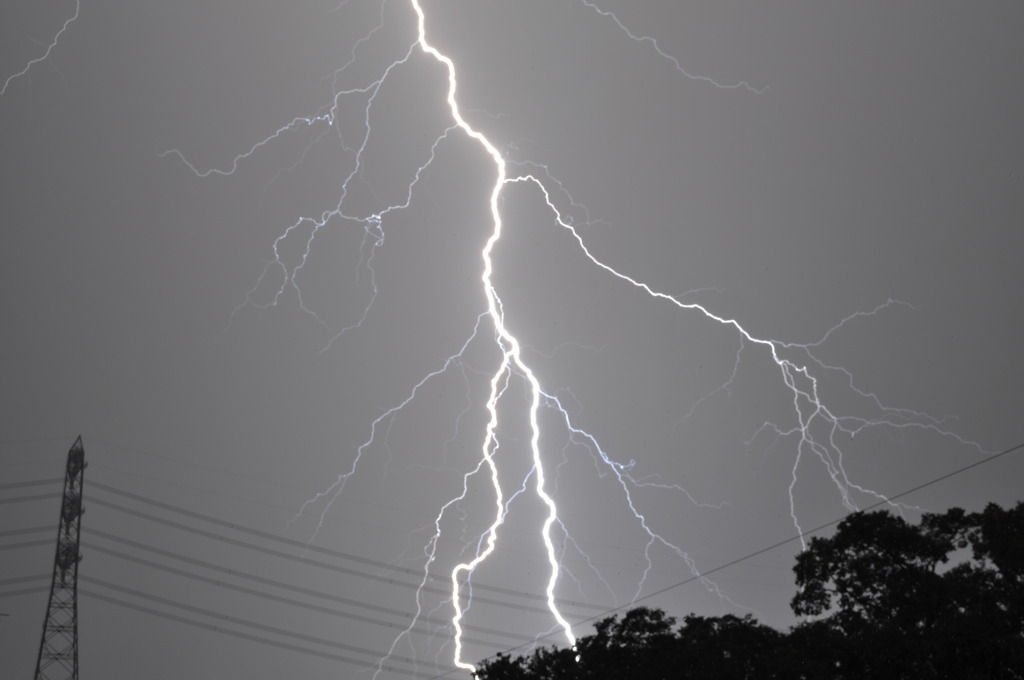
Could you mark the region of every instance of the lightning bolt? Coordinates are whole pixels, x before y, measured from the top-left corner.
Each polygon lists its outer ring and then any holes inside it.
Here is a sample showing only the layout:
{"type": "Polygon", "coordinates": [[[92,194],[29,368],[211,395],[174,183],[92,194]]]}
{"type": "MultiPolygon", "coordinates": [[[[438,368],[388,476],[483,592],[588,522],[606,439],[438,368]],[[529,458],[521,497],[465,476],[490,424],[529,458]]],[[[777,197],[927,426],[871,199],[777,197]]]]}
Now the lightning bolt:
{"type": "Polygon", "coordinates": [[[613,21],[617,28],[624,33],[632,40],[636,42],[649,44],[660,57],[671,63],[676,70],[690,80],[707,83],[719,89],[736,89],[741,88],[756,94],[762,94],[767,91],[768,87],[756,88],[745,81],[729,84],[723,84],[708,76],[694,74],[685,69],[677,58],[665,52],[654,37],[636,34],[625,25],[614,12],[603,9],[588,0],[581,0],[582,4],[598,14],[613,21]]]}
{"type": "Polygon", "coordinates": [[[62,26],[47,46],[44,52],[41,56],[31,59],[21,70],[9,76],[0,87],[0,96],[5,94],[10,84],[19,78],[28,74],[33,66],[48,59],[53,50],[55,49],[62,36],[73,22],[78,19],[80,11],[80,0],[75,0],[75,8],[71,17],[65,20],[62,26]]]}
{"type": "MultiPolygon", "coordinates": [[[[556,530],[594,565],[573,540],[559,514],[541,441],[540,410],[550,408],[566,433],[568,442],[588,449],[600,474],[607,474],[615,481],[637,525],[646,533],[645,565],[632,599],[640,597],[652,566],[651,548],[659,544],[677,555],[710,592],[731,603],[727,595],[702,574],[693,557],[659,533],[634,499],[639,490],[654,487],[682,492],[696,505],[701,504],[681,486],[649,476],[633,477],[634,461],[620,462],[604,449],[595,435],[578,426],[557,392],[546,389],[524,355],[525,343],[506,325],[502,299],[494,282],[495,264],[492,256],[504,232],[500,201],[507,186],[522,185],[535,189],[559,229],[564,229],[590,264],[670,310],[716,324],[734,332],[739,342],[732,374],[723,384],[694,403],[685,419],[714,394],[731,390],[743,355],[754,353],[770,363],[791,400],[792,423],[784,426],[765,421],[754,433],[751,441],[764,435],[796,442],[789,493],[789,510],[795,530],[802,532],[796,509],[795,488],[804,459],[814,458],[824,467],[843,504],[853,511],[858,494],[884,500],[884,496],[848,478],[838,435],[853,436],[868,428],[925,429],[982,450],[945,427],[942,420],[917,411],[886,405],[879,396],[858,386],[849,370],[820,361],[813,352],[846,324],[908,303],[890,299],[870,310],[856,312],[839,321],[815,342],[799,343],[760,337],[737,320],[681,295],[665,293],[596,257],[571,219],[557,207],[553,192],[569,195],[543,164],[510,161],[489,138],[465,120],[459,102],[456,64],[428,40],[427,17],[420,0],[408,0],[416,19],[416,36],[401,57],[388,65],[377,79],[361,87],[338,89],[339,74],[356,61],[357,48],[370,39],[384,24],[383,2],[380,23],[354,45],[349,62],[334,73],[334,96],[331,105],[308,116],[297,117],[234,158],[226,169],[199,169],[175,148],[163,154],[178,157],[197,177],[231,176],[245,161],[278,138],[301,129],[317,127],[338,128],[341,99],[364,97],[361,143],[342,146],[355,155],[355,165],[344,179],[336,206],[316,216],[300,218],[285,229],[273,243],[273,256],[240,306],[276,306],[289,289],[295,293],[301,308],[327,326],[304,302],[298,280],[307,263],[317,235],[332,219],[359,225],[364,231],[360,267],[369,271],[372,291],[359,319],[333,333],[324,350],[366,321],[378,292],[372,257],[384,242],[384,224],[391,213],[410,207],[415,185],[434,161],[437,148],[452,135],[461,134],[475,142],[490,160],[495,177],[489,193],[490,233],[480,253],[480,284],[486,304],[460,348],[416,383],[403,399],[372,421],[368,438],[358,446],[350,466],[333,484],[303,504],[298,515],[320,508],[316,531],[322,529],[327,512],[357,471],[363,455],[429,382],[461,364],[470,345],[489,333],[498,353],[497,367],[489,373],[486,422],[476,465],[461,474],[461,491],[444,503],[433,520],[431,534],[423,548],[423,573],[416,596],[416,614],[409,626],[394,639],[387,655],[377,666],[376,678],[401,641],[408,638],[424,611],[422,591],[432,577],[445,517],[466,499],[472,478],[486,474],[492,495],[487,529],[472,541],[471,556],[452,567],[446,577],[450,586],[452,662],[457,668],[474,673],[475,665],[463,659],[463,621],[471,606],[472,576],[497,551],[499,533],[516,499],[530,490],[544,507],[544,517],[537,531],[545,550],[547,575],[544,592],[548,611],[565,641],[574,648],[577,640],[555,597],[562,569],[555,543],[556,530]],[[346,208],[350,185],[359,175],[371,131],[371,114],[382,85],[393,72],[410,62],[417,53],[433,59],[447,72],[446,105],[452,123],[433,140],[428,159],[417,168],[403,200],[371,215],[353,214],[346,208]],[[515,454],[501,449],[498,434],[503,401],[513,380],[523,381],[527,402],[529,472],[519,480],[516,491],[506,497],[497,457],[515,454]],[[878,415],[872,418],[841,414],[825,402],[821,388],[823,379],[838,377],[851,394],[872,404],[878,415]],[[269,303],[255,303],[256,290],[275,271],[282,277],[269,303]],[[297,263],[288,264],[280,248],[295,237],[303,244],[297,263]]],[[[628,39],[649,46],[685,77],[725,89],[741,88],[756,94],[765,92],[744,82],[727,84],[688,72],[652,38],[631,32],[617,16],[587,0],[580,0],[586,8],[613,22],[628,39]]]]}

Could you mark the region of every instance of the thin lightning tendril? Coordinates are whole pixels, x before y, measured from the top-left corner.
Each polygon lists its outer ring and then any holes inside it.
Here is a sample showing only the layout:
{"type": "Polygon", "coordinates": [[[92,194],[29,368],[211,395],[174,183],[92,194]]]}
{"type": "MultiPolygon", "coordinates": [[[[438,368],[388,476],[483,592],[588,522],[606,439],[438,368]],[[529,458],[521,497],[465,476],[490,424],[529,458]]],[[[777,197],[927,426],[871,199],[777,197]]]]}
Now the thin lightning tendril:
{"type": "MultiPolygon", "coordinates": [[[[943,421],[913,410],[887,406],[876,394],[858,388],[850,371],[821,361],[812,353],[845,324],[908,304],[894,299],[842,319],[815,342],[795,343],[757,337],[734,318],[717,314],[704,304],[688,301],[695,291],[672,296],[622,272],[593,254],[573,220],[556,206],[552,191],[568,197],[566,189],[543,164],[508,160],[495,144],[466,121],[457,100],[458,79],[453,61],[427,41],[426,16],[420,0],[408,0],[416,18],[416,38],[402,57],[388,65],[378,79],[360,87],[338,89],[339,75],[356,60],[357,49],[384,26],[383,2],[380,23],[353,46],[350,60],[333,74],[334,94],[332,105],[311,116],[299,116],[233,159],[228,169],[200,170],[175,148],[162,154],[178,157],[198,177],[233,175],[243,162],[284,134],[320,125],[337,128],[342,97],[366,97],[362,142],[354,148],[342,143],[356,157],[354,166],[344,179],[336,205],[316,217],[301,217],[274,240],[272,257],[239,307],[276,305],[289,289],[296,294],[300,308],[327,326],[303,301],[298,281],[319,231],[335,218],[364,228],[360,265],[370,272],[371,295],[358,320],[332,335],[324,350],[367,320],[378,291],[372,258],[384,242],[384,218],[411,205],[414,188],[435,159],[438,146],[457,130],[478,144],[494,164],[495,178],[489,197],[491,231],[481,251],[481,285],[487,303],[460,349],[415,383],[405,398],[372,421],[368,438],[359,445],[349,468],[331,485],[304,503],[295,518],[321,507],[313,537],[322,529],[329,509],[341,495],[369,447],[386,435],[396,417],[414,400],[427,383],[458,365],[487,322],[501,357],[491,377],[485,406],[488,415],[476,465],[462,474],[461,491],[443,504],[433,521],[432,534],[423,547],[423,572],[416,594],[416,613],[408,627],[393,640],[387,655],[378,662],[375,679],[403,640],[407,641],[424,614],[423,594],[431,577],[447,512],[461,512],[473,478],[486,472],[492,492],[493,516],[486,530],[473,540],[472,557],[455,565],[448,574],[454,666],[475,673],[475,666],[463,659],[463,621],[472,605],[472,578],[475,570],[497,551],[498,535],[513,502],[530,488],[547,510],[539,530],[549,569],[544,591],[548,610],[572,648],[577,640],[554,595],[562,571],[577,579],[561,565],[553,536],[554,525],[565,536],[563,547],[572,544],[611,594],[612,588],[568,532],[549,488],[549,475],[541,449],[540,407],[552,410],[567,434],[567,443],[588,449],[600,474],[611,474],[634,519],[646,534],[645,566],[632,599],[640,597],[653,566],[651,549],[658,544],[673,552],[712,594],[735,605],[714,582],[702,575],[694,558],[656,531],[633,497],[638,490],[652,488],[682,492],[695,506],[718,507],[699,502],[682,487],[651,475],[633,477],[634,461],[620,463],[604,450],[594,435],[578,426],[556,392],[545,390],[523,353],[529,348],[506,326],[501,298],[494,284],[493,253],[504,232],[499,201],[506,186],[520,184],[536,187],[558,226],[566,230],[588,262],[656,302],[734,330],[739,339],[732,375],[721,385],[696,401],[684,418],[717,393],[730,393],[743,356],[756,351],[771,360],[792,400],[793,425],[783,427],[767,421],[755,430],[750,442],[764,434],[797,441],[788,493],[792,525],[802,534],[796,508],[795,490],[802,461],[810,455],[822,464],[846,507],[855,510],[857,493],[886,501],[884,496],[848,479],[837,435],[852,436],[870,428],[921,428],[982,450],[945,427],[943,421]],[[434,140],[427,160],[418,167],[403,200],[371,215],[359,216],[345,212],[350,183],[359,175],[370,135],[371,111],[383,83],[394,70],[410,62],[417,49],[440,64],[447,73],[446,103],[453,123],[434,140]],[[499,452],[500,404],[513,379],[521,379],[528,389],[530,467],[516,491],[505,498],[496,458],[499,452]],[[851,393],[873,405],[881,415],[874,419],[836,414],[820,395],[820,381],[827,375],[840,375],[851,393]],[[254,295],[274,269],[283,277],[269,303],[256,304],[254,295]],[[280,249],[293,236],[305,241],[297,264],[287,265],[280,249]]],[[[708,77],[691,74],[653,38],[632,33],[615,14],[585,0],[580,0],[588,9],[613,22],[630,40],[647,45],[687,78],[722,88],[765,92],[744,82],[726,86],[708,77]]],[[[590,225],[589,213],[569,197],[572,212],[580,208],[590,225]]]]}
{"type": "Polygon", "coordinates": [[[75,0],[75,7],[74,12],[71,17],[67,19],[48,45],[42,55],[32,59],[19,71],[9,76],[0,87],[0,96],[4,95],[11,83],[23,76],[27,75],[34,65],[46,60],[57,46],[62,36],[67,30],[72,23],[78,19],[81,9],[80,0],[75,0]]]}
{"type": "Polygon", "coordinates": [[[672,63],[676,70],[690,80],[708,83],[719,89],[745,89],[756,94],[763,94],[768,88],[755,88],[745,81],[732,84],[723,84],[708,76],[696,75],[691,73],[685,69],[677,58],[663,51],[656,39],[652,37],[636,35],[611,11],[600,8],[588,0],[581,0],[582,4],[604,17],[611,19],[622,32],[635,42],[650,44],[659,56],[672,63]]]}

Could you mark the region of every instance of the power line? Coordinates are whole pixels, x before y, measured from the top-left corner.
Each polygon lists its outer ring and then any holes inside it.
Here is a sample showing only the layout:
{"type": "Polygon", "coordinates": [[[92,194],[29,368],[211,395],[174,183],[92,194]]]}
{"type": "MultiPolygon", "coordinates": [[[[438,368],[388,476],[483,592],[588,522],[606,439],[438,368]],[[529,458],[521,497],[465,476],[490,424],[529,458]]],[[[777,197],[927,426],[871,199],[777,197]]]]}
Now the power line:
{"type": "Polygon", "coordinates": [[[15,584],[47,579],[51,576],[48,574],[41,574],[39,575],[27,576],[3,579],[0,579],[0,587],[15,584]]]}
{"type": "Polygon", "coordinates": [[[49,591],[49,585],[42,585],[44,586],[33,587],[15,591],[11,591],[0,593],[0,598],[5,598],[24,595],[35,594],[49,591]]]}
{"type": "MultiPolygon", "coordinates": [[[[100,586],[127,595],[210,618],[222,620],[232,624],[306,642],[374,657],[379,660],[387,656],[392,659],[415,667],[420,662],[409,657],[390,655],[337,641],[304,634],[264,624],[257,623],[229,615],[216,612],[130,588],[92,577],[80,576],[81,582],[100,586]]],[[[369,665],[376,667],[376,662],[363,662],[369,665]]]]}
{"type": "Polygon", "coordinates": [[[49,493],[47,494],[41,494],[22,496],[11,498],[0,499],[0,505],[34,501],[49,500],[61,498],[62,494],[60,493],[49,493]]]}
{"type": "MultiPolygon", "coordinates": [[[[257,643],[334,661],[339,661],[364,668],[376,668],[378,664],[331,653],[307,648],[211,624],[164,612],[135,603],[127,602],[86,589],[80,589],[79,594],[94,599],[118,606],[179,623],[206,630],[216,632],[257,643]]],[[[390,666],[384,665],[382,670],[408,677],[418,677],[408,671],[390,666]]]]}
{"type": "MultiPolygon", "coordinates": [[[[302,491],[308,495],[314,492],[306,488],[281,483],[212,466],[199,464],[181,459],[145,451],[141,449],[109,443],[98,442],[112,451],[121,451],[135,453],[155,459],[171,462],[178,466],[188,466],[213,472],[233,478],[256,482],[260,484],[293,491],[302,491]]],[[[90,466],[124,475],[128,475],[167,486],[176,487],[207,495],[213,494],[218,498],[228,498],[261,507],[294,511],[294,506],[285,506],[271,502],[265,498],[257,501],[251,498],[225,493],[222,489],[214,492],[199,486],[170,481],[165,478],[142,474],[138,472],[130,472],[93,461],[90,466]]],[[[401,507],[364,500],[361,504],[399,511],[408,514],[419,516],[421,513],[401,507]]],[[[374,525],[356,521],[350,516],[331,513],[323,516],[338,519],[344,518],[347,523],[360,524],[371,527],[374,525]]],[[[596,609],[603,609],[610,605],[602,603],[591,605],[596,609]]],[[[589,540],[590,545],[603,545],[597,541],[589,540]]],[[[612,544],[602,544],[606,547],[617,547],[612,544]]],[[[508,528],[507,531],[524,532],[508,528]]],[[[92,440],[95,446],[97,440],[92,440]]]]}
{"type": "MultiPolygon", "coordinates": [[[[90,544],[89,549],[167,572],[239,591],[244,593],[301,607],[328,614],[397,629],[403,626],[370,617],[348,613],[223,582],[217,579],[195,574],[99,546],[90,544]]],[[[203,567],[318,598],[332,600],[347,604],[373,609],[407,618],[408,614],[399,610],[370,605],[260,577],[199,560],[175,554],[97,530],[86,529],[88,533],[95,534],[102,538],[123,543],[139,549],[151,551],[165,557],[171,557],[203,567]]],[[[95,584],[121,590],[127,594],[142,597],[173,606],[179,606],[169,601],[94,579],[82,578],[83,582],[92,580],[95,584]]],[[[47,575],[0,579],[0,587],[47,579],[47,575]]],[[[46,585],[0,593],[0,598],[39,593],[47,590],[46,585]]],[[[18,535],[43,531],[52,531],[50,526],[4,532],[0,535],[18,535]]],[[[507,638],[530,639],[524,636],[511,635],[500,631],[478,627],[477,631],[507,638]]],[[[109,602],[123,606],[132,606],[127,603],[116,601],[111,598],[89,593],[109,602]]],[[[360,663],[353,659],[336,655],[328,655],[328,658],[355,663],[360,663]]],[[[300,652],[318,654],[314,651],[290,645],[284,647],[300,652]]],[[[49,544],[48,540],[10,546],[15,547],[49,544]]],[[[218,613],[195,609],[196,612],[216,617],[226,617],[218,613]]],[[[270,645],[274,642],[243,635],[247,639],[270,645]]],[[[449,623],[443,620],[426,617],[424,623],[449,623]]],[[[481,640],[471,640],[477,644],[488,645],[494,644],[481,640]]],[[[376,667],[373,663],[361,662],[365,667],[376,667]]],[[[198,624],[181,618],[180,623],[198,624]]],[[[150,614],[161,615],[154,610],[145,610],[150,614]]],[[[213,626],[220,632],[231,632],[213,626]]],[[[279,631],[286,636],[289,631],[279,631]]],[[[330,641],[321,641],[324,645],[330,641]]]]}
{"type": "MultiPolygon", "coordinates": [[[[227,582],[221,579],[196,573],[162,564],[91,543],[84,543],[85,547],[93,551],[186,578],[242,593],[332,616],[349,619],[393,629],[405,629],[407,625],[314,604],[227,582]]],[[[360,602],[254,575],[191,558],[182,558],[188,562],[239,578],[317,598],[397,616],[407,621],[413,617],[404,611],[360,602]]],[[[516,635],[489,628],[471,627],[475,631],[509,639],[530,640],[528,636],[516,635]]],[[[427,617],[419,619],[427,624],[449,625],[450,621],[427,617]]],[[[159,553],[166,552],[129,541],[125,541],[137,547],[159,553]]],[[[489,645],[494,643],[477,639],[472,641],[478,644],[489,645]]],[[[430,630],[415,629],[412,631],[429,634],[430,630]]]]}
{"type": "Polygon", "coordinates": [[[19,482],[0,484],[0,491],[18,488],[25,488],[35,486],[40,486],[56,484],[63,482],[63,478],[52,478],[48,479],[34,480],[19,482]]]}
{"type": "MultiPolygon", "coordinates": [[[[706,576],[765,553],[789,543],[837,524],[853,514],[867,512],[884,505],[888,505],[900,498],[999,458],[1024,448],[1024,442],[1017,445],[903,491],[871,504],[864,508],[827,522],[761,549],[708,570],[700,575],[687,578],[677,583],[658,590],[639,598],[633,602],[646,600],[699,579],[702,576],[706,576]]],[[[618,607],[609,611],[617,611],[623,607],[618,607]]],[[[593,620],[593,618],[581,622],[593,620]]]]}
{"type": "MultiPolygon", "coordinates": [[[[638,602],[647,600],[730,567],[837,524],[851,515],[869,511],[945,480],[1008,455],[1024,448],[1024,442],[1021,443],[915,486],[876,502],[861,509],[825,523],[742,556],[633,600],[628,604],[608,609],[604,612],[576,621],[575,626],[602,618],[628,607],[634,606],[638,602]]],[[[527,643],[503,650],[502,654],[508,654],[525,648],[527,643]]],[[[536,637],[532,644],[551,637],[555,632],[536,637]]],[[[449,675],[454,671],[449,671],[433,677],[429,680],[437,680],[449,675]]],[[[484,659],[492,658],[497,655],[493,655],[484,659]]]]}
{"type": "Polygon", "coordinates": [[[171,512],[203,521],[236,531],[301,549],[305,552],[314,552],[361,563],[370,566],[409,573],[418,576],[412,569],[397,567],[383,562],[310,544],[297,540],[284,537],[264,531],[244,526],[209,515],[168,503],[158,501],[94,481],[90,486],[104,491],[171,512]]]}
{"type": "MultiPolygon", "coordinates": [[[[87,533],[141,550],[153,553],[166,558],[170,558],[213,571],[276,587],[320,599],[328,599],[343,604],[364,608],[386,614],[400,616],[407,616],[405,611],[365,603],[289,584],[273,579],[258,576],[205,561],[160,549],[94,529],[88,529],[87,533]]],[[[90,549],[142,562],[148,566],[154,564],[134,557],[128,557],[109,549],[90,543],[90,549]]],[[[160,569],[171,569],[162,565],[155,565],[160,569]]]]}
{"type": "MultiPolygon", "coordinates": [[[[48,574],[37,575],[11,578],[0,580],[0,587],[48,580],[51,576],[48,574]]],[[[4,598],[49,591],[49,585],[43,585],[12,591],[0,592],[0,598],[4,598]]]]}
{"type": "Polygon", "coordinates": [[[28,548],[45,545],[53,545],[53,539],[43,539],[41,540],[0,545],[0,551],[28,548]]]}
{"type": "MultiPolygon", "coordinates": [[[[342,552],[307,544],[266,532],[242,526],[207,515],[150,499],[102,484],[94,484],[105,491],[164,509],[168,511],[198,519],[258,537],[306,550],[409,574],[419,577],[423,574],[407,568],[399,567],[342,552]]],[[[122,506],[98,499],[89,499],[101,505],[206,537],[327,569],[360,576],[407,587],[412,585],[393,579],[386,579],[374,574],[300,558],[294,555],[236,540],[122,506]]],[[[627,605],[604,609],[601,613],[576,621],[575,625],[593,621],[640,602],[647,600],[765,553],[834,525],[846,518],[848,514],[710,569],[697,576],[692,576],[671,585],[638,598],[627,605]]],[[[280,582],[224,568],[214,564],[173,554],[103,532],[93,531],[96,535],[131,545],[135,547],[182,560],[202,567],[229,572],[240,577],[313,596],[341,601],[347,604],[374,609],[376,606],[326,595],[280,582]]],[[[177,617],[94,593],[85,594],[115,604],[200,627],[304,653],[312,654],[367,667],[376,667],[375,663],[368,663],[344,657],[259,638],[255,636],[228,630],[177,617]]],[[[859,512],[866,512],[1000,458],[1024,448],[1022,443],[947,473],[865,507],[859,512]]],[[[342,616],[393,627],[393,625],[373,618],[352,615],[241,587],[229,586],[247,593],[342,616]]],[[[148,566],[204,581],[211,582],[215,579],[192,574],[93,545],[90,548],[101,552],[114,553],[123,558],[148,566]]],[[[103,585],[171,606],[180,606],[174,602],[112,584],[94,580],[95,585],[103,585]]],[[[0,537],[29,534],[53,530],[49,526],[0,532],[0,537]]],[[[61,480],[36,480],[5,485],[0,485],[0,489],[39,486],[61,480]]],[[[0,550],[23,548],[47,544],[51,541],[44,540],[19,543],[0,546],[0,550]]],[[[56,497],[60,494],[43,494],[12,499],[0,499],[0,504],[56,497]]],[[[479,589],[490,589],[519,597],[539,598],[509,589],[476,585],[479,589]]],[[[1,598],[44,591],[44,587],[0,593],[1,598]]],[[[0,581],[0,586],[33,580],[40,577],[22,577],[0,581]]],[[[547,637],[542,635],[526,643],[507,649],[505,653],[514,652],[547,637]]],[[[200,613],[229,620],[233,617],[195,608],[200,613]]],[[[517,606],[501,602],[492,602],[499,606],[517,606]]],[[[451,674],[456,669],[434,677],[441,678],[451,674]]],[[[427,589],[445,595],[447,591],[427,589]]],[[[335,644],[330,641],[322,641],[318,644],[335,644]]],[[[595,605],[583,605],[594,610],[595,605]]],[[[521,637],[503,633],[506,637],[521,637]]],[[[249,625],[239,619],[240,625],[249,625]]],[[[521,606],[517,608],[535,610],[521,606]]],[[[400,669],[389,669],[401,673],[400,669]]],[[[266,625],[267,629],[278,631],[266,625]]],[[[189,605],[179,605],[185,609],[189,605]]]]}
{"type": "MultiPolygon", "coordinates": [[[[419,583],[414,583],[308,558],[303,558],[294,554],[228,537],[224,535],[196,528],[167,519],[98,499],[90,499],[90,503],[118,510],[139,518],[162,524],[220,542],[229,544],[310,566],[314,566],[326,570],[345,574],[406,588],[414,589],[419,587],[419,583]]],[[[511,608],[533,613],[548,614],[548,610],[528,605],[507,602],[484,597],[475,597],[475,601],[506,608],[511,608]]],[[[434,587],[424,586],[421,591],[446,596],[450,595],[449,591],[434,587]]],[[[412,571],[399,568],[395,569],[401,571],[412,571]]],[[[523,594],[524,597],[536,598],[523,594]]]]}
{"type": "MultiPolygon", "coordinates": [[[[244,526],[168,503],[157,501],[98,482],[90,482],[90,488],[95,488],[171,512],[227,528],[235,531],[296,548],[383,569],[390,572],[399,572],[421,580],[423,572],[315,545],[309,545],[304,542],[279,536],[268,532],[244,526]]],[[[230,539],[217,534],[128,508],[100,499],[90,498],[89,502],[114,509],[216,540],[223,541],[304,563],[367,578],[371,578],[408,586],[409,584],[391,579],[383,579],[379,575],[323,563],[240,541],[230,539]]],[[[497,586],[474,583],[473,590],[481,590],[514,597],[547,603],[546,597],[497,586]]],[[[586,603],[558,598],[557,603],[564,606],[593,611],[604,611],[608,605],[586,603]]],[[[506,606],[505,603],[477,598],[482,601],[506,606]]],[[[536,608],[526,608],[530,611],[541,611],[536,608]]]]}
{"type": "Polygon", "coordinates": [[[55,527],[49,526],[38,527],[10,530],[0,532],[0,538],[4,538],[12,536],[32,534],[34,533],[53,532],[55,527]]]}

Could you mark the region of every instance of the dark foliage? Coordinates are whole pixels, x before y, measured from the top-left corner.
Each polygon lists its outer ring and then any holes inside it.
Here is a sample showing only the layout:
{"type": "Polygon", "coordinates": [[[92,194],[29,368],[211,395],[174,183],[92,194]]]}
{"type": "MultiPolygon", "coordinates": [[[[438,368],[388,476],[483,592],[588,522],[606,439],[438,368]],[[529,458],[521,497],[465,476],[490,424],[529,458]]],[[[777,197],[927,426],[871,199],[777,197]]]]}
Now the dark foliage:
{"type": "Polygon", "coordinates": [[[955,508],[941,514],[926,514],[917,526],[887,512],[857,513],[845,519],[831,538],[814,538],[794,566],[798,591],[791,604],[795,613],[809,618],[785,633],[760,624],[750,616],[685,617],[681,625],[658,609],[640,608],[597,622],[594,634],[580,639],[576,650],[543,648],[521,657],[501,655],[479,667],[479,680],[683,680],[882,680],[1024,680],[1024,502],[1009,510],[991,504],[978,514],[955,508]]]}

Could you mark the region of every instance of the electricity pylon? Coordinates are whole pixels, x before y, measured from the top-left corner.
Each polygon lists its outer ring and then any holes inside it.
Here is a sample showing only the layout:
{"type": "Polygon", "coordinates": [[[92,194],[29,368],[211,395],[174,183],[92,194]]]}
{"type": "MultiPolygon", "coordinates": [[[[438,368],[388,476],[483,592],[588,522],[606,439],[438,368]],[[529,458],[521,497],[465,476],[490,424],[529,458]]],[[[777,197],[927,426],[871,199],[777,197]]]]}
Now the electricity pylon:
{"type": "Polygon", "coordinates": [[[38,680],[78,679],[77,608],[77,585],[78,565],[81,559],[79,550],[80,520],[83,513],[82,496],[85,464],[82,440],[79,435],[68,453],[58,534],[50,592],[34,678],[38,680]]]}

